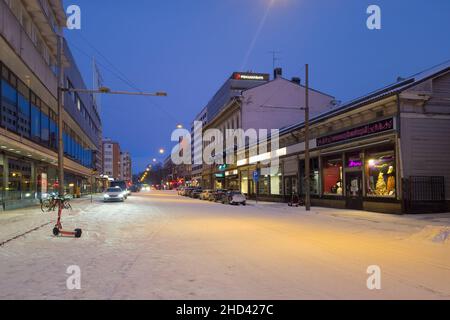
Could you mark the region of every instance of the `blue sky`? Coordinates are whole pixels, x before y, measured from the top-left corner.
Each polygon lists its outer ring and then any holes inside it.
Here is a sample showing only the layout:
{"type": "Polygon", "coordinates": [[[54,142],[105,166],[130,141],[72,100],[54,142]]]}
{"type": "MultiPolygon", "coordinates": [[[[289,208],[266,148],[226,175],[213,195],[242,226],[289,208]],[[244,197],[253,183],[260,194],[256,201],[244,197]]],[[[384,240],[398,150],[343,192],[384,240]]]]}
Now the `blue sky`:
{"type": "Polygon", "coordinates": [[[102,116],[105,135],[119,141],[123,149],[132,152],[135,172],[143,170],[157,154],[160,147],[170,148],[170,134],[178,122],[189,126],[194,117],[207,103],[224,81],[235,71],[272,72],[272,57],[269,51],[280,51],[278,66],[283,67],[285,77],[299,76],[304,79],[304,64],[309,62],[311,70],[311,85],[316,89],[330,94],[344,102],[394,82],[398,76],[408,76],[450,59],[450,0],[370,1],[356,0],[275,0],[268,11],[270,0],[148,0],[113,1],[107,0],[64,0],[65,7],[75,3],[82,9],[82,30],[66,31],[66,36],[88,85],[92,83],[92,56],[98,60],[107,86],[113,89],[135,90],[117,76],[118,70],[138,88],[145,91],[163,90],[169,92],[169,98],[151,98],[120,96],[106,96],[102,98],[102,116]],[[382,30],[371,31],[366,28],[366,8],[372,4],[380,5],[382,12],[382,30]]]}

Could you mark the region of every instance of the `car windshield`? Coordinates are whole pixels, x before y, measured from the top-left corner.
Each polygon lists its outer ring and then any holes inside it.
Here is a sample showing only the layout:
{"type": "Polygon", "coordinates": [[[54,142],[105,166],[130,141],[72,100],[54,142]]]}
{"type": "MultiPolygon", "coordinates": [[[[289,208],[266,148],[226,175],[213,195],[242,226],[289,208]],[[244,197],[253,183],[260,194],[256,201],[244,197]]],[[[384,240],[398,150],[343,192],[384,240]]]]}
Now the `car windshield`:
{"type": "Polygon", "coordinates": [[[107,189],[107,192],[119,192],[123,191],[119,188],[111,188],[107,189]]]}

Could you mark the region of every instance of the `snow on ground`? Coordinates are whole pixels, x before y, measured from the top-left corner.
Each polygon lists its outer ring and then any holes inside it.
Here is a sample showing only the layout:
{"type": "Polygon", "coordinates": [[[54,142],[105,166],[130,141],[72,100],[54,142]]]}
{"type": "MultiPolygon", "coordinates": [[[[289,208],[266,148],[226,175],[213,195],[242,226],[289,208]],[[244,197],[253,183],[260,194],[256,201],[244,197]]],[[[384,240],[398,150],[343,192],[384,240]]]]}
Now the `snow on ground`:
{"type": "MultiPolygon", "coordinates": [[[[0,247],[0,299],[350,299],[450,299],[450,248],[449,244],[450,214],[407,216],[396,216],[365,212],[317,208],[307,214],[303,208],[290,208],[283,204],[253,203],[246,207],[234,207],[182,198],[171,192],[154,192],[131,197],[126,203],[103,204],[97,199],[94,204],[84,201],[75,203],[76,210],[62,221],[69,230],[80,227],[84,230],[82,239],[56,238],[51,235],[52,223],[0,247]],[[66,268],[76,264],[82,269],[81,290],[69,291],[66,286],[66,268]],[[372,265],[380,266],[382,273],[382,289],[378,291],[367,290],[367,268],[372,265]]],[[[49,217],[32,209],[0,214],[0,243],[10,236],[18,235],[49,222],[49,217]]]]}

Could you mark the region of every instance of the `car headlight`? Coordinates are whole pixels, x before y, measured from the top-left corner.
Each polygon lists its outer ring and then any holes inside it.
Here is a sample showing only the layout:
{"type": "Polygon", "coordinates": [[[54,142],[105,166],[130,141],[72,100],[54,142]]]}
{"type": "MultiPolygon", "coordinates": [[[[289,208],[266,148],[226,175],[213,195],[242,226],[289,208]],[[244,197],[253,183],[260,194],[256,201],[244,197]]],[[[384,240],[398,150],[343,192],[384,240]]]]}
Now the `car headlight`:
{"type": "Polygon", "coordinates": [[[107,194],[105,194],[104,197],[106,199],[111,197],[107,194]]]}

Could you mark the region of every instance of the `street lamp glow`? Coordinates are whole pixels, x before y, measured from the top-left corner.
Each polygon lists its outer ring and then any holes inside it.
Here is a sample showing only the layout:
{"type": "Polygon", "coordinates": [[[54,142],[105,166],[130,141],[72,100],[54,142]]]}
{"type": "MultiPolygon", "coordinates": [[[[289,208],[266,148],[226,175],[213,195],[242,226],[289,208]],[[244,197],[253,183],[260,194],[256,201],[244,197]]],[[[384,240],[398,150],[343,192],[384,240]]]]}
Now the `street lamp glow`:
{"type": "Polygon", "coordinates": [[[181,124],[178,124],[177,127],[177,129],[182,129],[185,127],[181,124]]]}
{"type": "Polygon", "coordinates": [[[165,153],[165,149],[161,148],[159,151],[160,154],[164,154],[165,153]]]}

